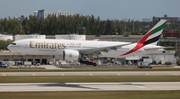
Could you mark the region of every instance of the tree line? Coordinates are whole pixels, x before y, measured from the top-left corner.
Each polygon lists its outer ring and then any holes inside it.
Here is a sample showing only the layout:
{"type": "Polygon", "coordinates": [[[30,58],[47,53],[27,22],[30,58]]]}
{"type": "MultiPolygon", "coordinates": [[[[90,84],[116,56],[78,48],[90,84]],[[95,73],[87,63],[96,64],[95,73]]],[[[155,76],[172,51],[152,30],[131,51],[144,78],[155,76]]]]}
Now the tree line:
{"type": "MultiPolygon", "coordinates": [[[[84,16],[77,14],[76,15],[68,16],[64,16],[62,15],[58,16],[54,15],[50,15],[46,18],[40,17],[42,18],[38,19],[37,16],[30,15],[27,17],[23,16],[23,15],[18,18],[13,17],[3,18],[0,19],[0,33],[5,34],[10,34],[14,35],[19,34],[34,34],[51,35],[72,34],[76,33],[80,34],[93,35],[130,35],[145,34],[149,29],[155,25],[158,21],[147,22],[143,22],[136,20],[127,19],[121,20],[113,19],[101,20],[100,17],[95,18],[93,15],[89,16],[84,16]],[[79,28],[79,24],[81,24],[82,28],[79,28]]],[[[175,23],[168,25],[166,25],[165,31],[174,32],[179,32],[180,30],[180,22],[175,23]]]]}

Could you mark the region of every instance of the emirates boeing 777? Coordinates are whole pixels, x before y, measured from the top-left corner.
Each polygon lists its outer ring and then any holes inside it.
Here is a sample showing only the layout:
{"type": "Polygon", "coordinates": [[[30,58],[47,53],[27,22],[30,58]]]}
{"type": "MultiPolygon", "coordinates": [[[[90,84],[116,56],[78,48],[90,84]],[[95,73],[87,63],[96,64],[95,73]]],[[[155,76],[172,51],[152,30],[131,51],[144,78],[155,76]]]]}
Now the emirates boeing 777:
{"type": "Polygon", "coordinates": [[[96,64],[91,62],[92,57],[102,55],[102,53],[107,53],[111,51],[112,50],[116,50],[119,52],[115,54],[117,55],[110,55],[107,57],[118,57],[116,58],[123,57],[132,56],[142,54],[148,54],[158,50],[162,50],[164,48],[160,46],[157,46],[157,43],[162,32],[165,26],[166,20],[160,20],[155,26],[140,39],[137,43],[125,42],[120,42],[100,41],[90,41],[74,40],[70,40],[50,39],[36,39],[32,38],[28,39],[24,39],[15,41],[8,45],[7,49],[14,51],[18,53],[21,53],[29,55],[49,55],[62,56],[63,59],[69,61],[77,60],[81,60],[84,57],[88,57],[89,61],[88,63],[92,63],[93,65],[97,65],[96,64]]]}

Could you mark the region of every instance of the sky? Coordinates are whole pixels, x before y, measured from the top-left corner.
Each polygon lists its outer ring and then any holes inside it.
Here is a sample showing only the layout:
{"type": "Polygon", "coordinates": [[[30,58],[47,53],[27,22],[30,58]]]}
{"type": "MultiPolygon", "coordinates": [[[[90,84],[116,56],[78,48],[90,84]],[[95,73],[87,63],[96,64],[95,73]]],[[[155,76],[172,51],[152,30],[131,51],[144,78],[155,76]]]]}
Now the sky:
{"type": "Polygon", "coordinates": [[[180,0],[0,0],[0,18],[11,17],[20,17],[21,15],[28,16],[31,14],[33,15],[35,11],[43,9],[45,9],[45,11],[54,12],[58,11],[59,10],[63,12],[72,12],[73,14],[77,14],[77,13],[85,16],[88,15],[93,15],[96,17],[101,17],[99,18],[103,20],[110,19],[116,19],[121,20],[128,19],[141,20],[144,18],[148,18],[152,19],[153,16],[159,17],[163,17],[166,13],[169,17],[180,17],[180,0]]]}

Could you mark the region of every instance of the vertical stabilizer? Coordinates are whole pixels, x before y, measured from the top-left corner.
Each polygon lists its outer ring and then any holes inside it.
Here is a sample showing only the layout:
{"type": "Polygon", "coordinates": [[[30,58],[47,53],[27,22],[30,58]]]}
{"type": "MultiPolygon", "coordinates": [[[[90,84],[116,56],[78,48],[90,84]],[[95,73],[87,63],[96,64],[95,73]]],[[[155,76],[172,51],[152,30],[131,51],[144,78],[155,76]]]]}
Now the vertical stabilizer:
{"type": "Polygon", "coordinates": [[[166,23],[166,20],[160,20],[156,25],[143,36],[137,43],[134,48],[133,48],[129,51],[121,55],[122,56],[132,53],[138,50],[143,47],[143,46],[151,44],[149,45],[155,45],[156,46],[159,39],[162,33],[166,23]]]}
{"type": "Polygon", "coordinates": [[[149,44],[153,45],[157,45],[159,39],[161,35],[166,24],[166,20],[163,19],[161,20],[150,30],[137,42],[140,43],[144,46],[149,44]]]}

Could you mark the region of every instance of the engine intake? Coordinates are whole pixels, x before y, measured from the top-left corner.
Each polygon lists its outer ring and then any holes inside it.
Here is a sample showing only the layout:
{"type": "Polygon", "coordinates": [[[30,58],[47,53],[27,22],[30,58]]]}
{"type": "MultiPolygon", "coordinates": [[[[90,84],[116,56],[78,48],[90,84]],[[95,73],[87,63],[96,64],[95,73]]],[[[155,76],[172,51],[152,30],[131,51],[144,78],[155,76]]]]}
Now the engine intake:
{"type": "Polygon", "coordinates": [[[72,61],[80,59],[79,58],[79,52],[78,51],[70,50],[64,50],[63,53],[63,59],[68,61],[72,61]]]}

